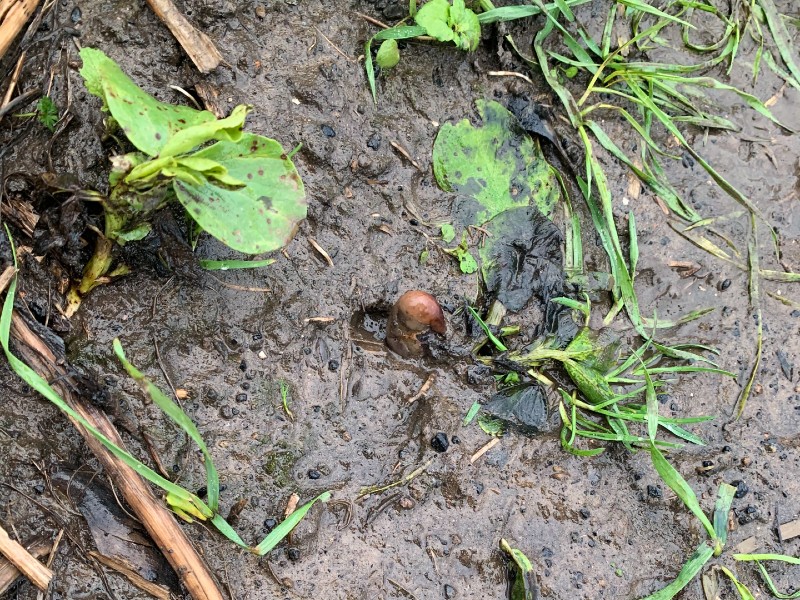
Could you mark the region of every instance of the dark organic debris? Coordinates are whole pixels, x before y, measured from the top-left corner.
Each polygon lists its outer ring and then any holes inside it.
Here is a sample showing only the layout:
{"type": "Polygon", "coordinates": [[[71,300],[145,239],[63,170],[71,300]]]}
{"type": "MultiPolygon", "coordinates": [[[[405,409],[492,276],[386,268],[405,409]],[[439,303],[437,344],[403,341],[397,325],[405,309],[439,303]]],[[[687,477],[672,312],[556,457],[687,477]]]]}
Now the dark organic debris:
{"type": "Polygon", "coordinates": [[[535,207],[530,206],[503,211],[484,226],[492,234],[480,251],[484,281],[488,292],[496,297],[510,311],[520,311],[534,295],[546,306],[553,297],[560,296],[563,292],[564,276],[561,247],[563,238],[560,230],[535,207]]]}
{"type": "Polygon", "coordinates": [[[442,432],[437,432],[431,441],[431,445],[434,450],[438,452],[445,452],[449,447],[449,442],[446,433],[442,432]]]}
{"type": "Polygon", "coordinates": [[[484,405],[483,410],[488,413],[517,428],[523,433],[535,433],[547,430],[548,408],[544,392],[538,384],[523,384],[503,389],[494,395],[488,403],[484,405]]]}

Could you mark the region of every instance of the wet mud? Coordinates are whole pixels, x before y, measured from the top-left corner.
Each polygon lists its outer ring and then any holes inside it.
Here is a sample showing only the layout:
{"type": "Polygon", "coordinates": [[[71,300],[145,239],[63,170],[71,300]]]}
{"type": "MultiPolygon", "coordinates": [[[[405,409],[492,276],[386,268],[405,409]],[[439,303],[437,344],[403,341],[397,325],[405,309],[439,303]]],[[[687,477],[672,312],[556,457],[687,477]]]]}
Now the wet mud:
{"type": "MultiPolygon", "coordinates": [[[[102,401],[137,456],[148,456],[145,438],[180,485],[195,491],[205,484],[198,452],[140,392],[112,355],[111,341],[119,336],[130,360],[161,386],[188,390],[183,405],[210,447],[223,483],[222,513],[239,504],[236,528],[247,542],[257,543],[282,516],[288,496],[295,491],[305,500],[328,488],[336,501],[314,509],[287,541],[262,559],[238,550],[215,532],[195,525],[185,527],[229,595],[236,599],[506,598],[509,571],[498,541],[503,537],[531,558],[543,598],[630,599],[646,596],[671,581],[706,533],[653,471],[648,454],[614,448],[593,459],[574,457],[561,449],[555,396],[540,434],[509,433],[477,461],[470,457],[490,440],[479,427],[461,425],[468,408],[495,395],[494,379],[470,360],[468,326],[456,309],[476,294],[476,279],[460,273],[457,261],[439,251],[437,223],[449,219],[456,198],[438,189],[431,169],[431,147],[440,123],[475,117],[474,98],[504,102],[523,94],[546,105],[557,105],[544,88],[486,73],[517,65],[490,30],[474,55],[423,43],[410,43],[398,67],[378,79],[378,106],[372,103],[359,56],[375,28],[356,13],[396,20],[396,3],[364,0],[239,2],[185,0],[181,8],[216,42],[228,64],[202,77],[144,3],[107,1],[59,4],[50,27],[55,39],[40,43],[32,82],[57,74],[54,98],[64,107],[70,80],[71,120],[51,143],[49,133],[6,121],[0,128],[4,174],[75,173],[82,186],[105,190],[107,148],[97,99],[87,94],[75,69],[78,54],[66,26],[80,33],[80,45],[99,47],[121,65],[139,85],[163,101],[186,101],[171,85],[189,89],[204,80],[219,92],[215,100],[225,113],[241,102],[255,105],[247,128],[279,140],[286,149],[304,144],[294,159],[308,191],[309,216],[277,262],[266,269],[206,273],[185,266],[181,224],[132,248],[133,274],[92,292],[70,324],[49,310],[48,300],[75,270],[76,239],[60,245],[66,259],[27,260],[20,279],[20,294],[38,320],[48,321],[65,340],[68,360],[103,388],[102,401]],[[449,353],[441,357],[401,358],[383,344],[390,307],[404,291],[430,291],[444,307],[449,353]],[[408,484],[361,496],[363,488],[390,484],[422,468],[408,484]],[[291,419],[282,405],[280,384],[288,384],[291,419]],[[427,394],[409,403],[432,374],[436,377],[427,394]],[[329,253],[332,266],[312,247],[311,238],[329,253]],[[419,169],[393,147],[392,141],[407,150],[419,169]]],[[[755,330],[745,273],[716,259],[677,235],[649,191],[632,198],[627,171],[607,157],[603,159],[620,220],[634,210],[639,231],[640,258],[636,286],[643,312],[671,320],[698,308],[714,307],[714,313],[664,333],[670,342],[696,341],[720,348],[720,366],[737,374],[736,381],[709,374],[682,377],[660,395],[661,411],[670,416],[718,416],[691,428],[707,442],[669,455],[709,512],[719,482],[743,482],[734,503],[729,549],[754,536],[760,551],[800,555],[800,538],[780,542],[773,526],[800,517],[800,311],[765,293],[800,300],[796,285],[763,283],[765,341],[757,388],[740,421],[732,420],[736,399],[754,361],[755,330]],[[697,265],[693,273],[670,266],[672,260],[697,265]]],[[[55,559],[52,598],[147,598],[122,578],[99,568],[87,555],[93,541],[81,509],[52,486],[52,479],[98,466],[66,419],[17,379],[4,363],[0,370],[0,521],[25,539],[66,529],[69,533],[55,559]]],[[[712,97],[744,127],[741,133],[689,132],[698,150],[756,203],[782,235],[783,263],[800,271],[800,140],[747,111],[728,96],[712,97]]],[[[741,251],[747,245],[747,220],[699,166],[670,162],[669,175],[702,215],[732,217],[721,226],[741,251]]],[[[754,90],[745,69],[735,69],[732,82],[766,99],[781,90],[781,82],[767,70],[754,90]]],[[[787,86],[772,109],[779,118],[798,128],[799,92],[787,86]]],[[[534,303],[512,317],[528,337],[543,317],[534,303]]],[[[232,252],[206,235],[195,253],[202,258],[234,257],[232,252]]],[[[33,178],[8,179],[6,194],[38,198],[33,178]]],[[[601,246],[585,242],[589,270],[606,270],[601,246]]],[[[774,573],[781,590],[800,585],[798,566],[774,573]]],[[[21,581],[4,598],[35,599],[36,589],[21,581]]],[[[779,268],[764,232],[761,253],[766,268],[779,268]]],[[[100,222],[92,207],[70,215],[74,222],[100,222]]],[[[738,569],[744,583],[761,590],[755,570],[738,569]]],[[[679,598],[704,598],[698,579],[679,598]]],[[[567,156],[576,142],[558,127],[567,156]]],[[[519,27],[519,37],[536,32],[536,20],[519,27]]],[[[622,317],[613,327],[633,339],[622,317]]],[[[741,61],[752,60],[755,48],[746,48],[741,61]]],[[[558,166],[558,148],[546,147],[558,166]]]]}

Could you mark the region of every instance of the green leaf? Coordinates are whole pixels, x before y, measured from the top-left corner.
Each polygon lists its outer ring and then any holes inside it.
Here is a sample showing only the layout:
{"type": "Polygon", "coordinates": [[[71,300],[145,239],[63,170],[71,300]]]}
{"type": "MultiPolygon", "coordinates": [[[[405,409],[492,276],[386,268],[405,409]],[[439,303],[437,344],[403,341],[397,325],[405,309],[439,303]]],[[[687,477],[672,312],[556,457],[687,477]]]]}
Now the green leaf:
{"type": "Polygon", "coordinates": [[[207,480],[208,505],[214,513],[218,512],[219,504],[219,482],[218,475],[208,448],[195,425],[178,404],[168,397],[155,385],[127,360],[119,339],[115,338],[113,342],[113,349],[127,373],[134,379],[155,404],[181,428],[197,445],[203,454],[207,480]]]}
{"type": "Polygon", "coordinates": [[[419,9],[415,17],[416,23],[425,29],[427,34],[442,42],[452,41],[455,37],[455,35],[449,24],[450,6],[448,0],[429,0],[426,4],[419,9]]]}
{"type": "Polygon", "coordinates": [[[539,596],[538,589],[533,571],[533,567],[529,559],[521,550],[511,547],[505,539],[501,539],[500,544],[501,549],[506,552],[513,562],[515,569],[515,573],[514,580],[509,595],[509,600],[536,600],[539,596]]]}
{"type": "Polygon", "coordinates": [[[455,237],[455,231],[453,226],[449,223],[441,224],[441,232],[442,240],[446,243],[450,243],[455,237]]]}
{"type": "Polygon", "coordinates": [[[676,596],[685,586],[687,586],[713,555],[713,549],[704,541],[695,551],[683,567],[674,581],[664,588],[655,593],[641,600],[670,600],[676,596]]]}
{"type": "Polygon", "coordinates": [[[500,419],[495,418],[487,414],[482,414],[477,418],[477,422],[480,428],[487,434],[494,437],[498,437],[504,435],[505,427],[503,421],[500,419]]]}
{"type": "Polygon", "coordinates": [[[242,127],[247,114],[252,110],[252,106],[237,105],[228,117],[202,123],[184,128],[174,134],[164,145],[159,154],[162,158],[183,154],[212,140],[237,142],[242,136],[242,127]]]}
{"type": "Polygon", "coordinates": [[[58,110],[54,102],[50,97],[45,95],[40,98],[37,103],[36,113],[39,121],[42,125],[52,132],[59,118],[58,110]]]}
{"type": "Polygon", "coordinates": [[[444,252],[452,256],[456,257],[459,261],[460,270],[466,274],[471,274],[477,271],[478,267],[477,262],[468,249],[467,236],[467,232],[465,231],[462,236],[461,243],[457,247],[449,249],[444,249],[444,252]]]}
{"type": "Polygon", "coordinates": [[[388,69],[397,65],[400,59],[400,55],[397,41],[394,39],[386,39],[380,46],[375,59],[378,66],[383,69],[388,69]]]}
{"type": "Polygon", "coordinates": [[[91,48],[84,48],[79,52],[84,64],[80,72],[89,91],[102,99],[126,136],[135,147],[150,156],[156,156],[172,137],[188,127],[216,120],[214,115],[207,111],[199,111],[190,107],[173,105],[160,102],[139,88],[120,68],[116,63],[99,50],[91,48]]]}
{"type": "Polygon", "coordinates": [[[265,253],[282,247],[292,238],[300,221],[305,218],[307,210],[303,185],[292,162],[284,154],[279,142],[254,134],[243,134],[238,142],[219,142],[196,153],[193,157],[213,160],[225,166],[230,177],[246,183],[245,187],[235,189],[215,184],[206,178],[201,186],[175,180],[174,186],[177,197],[195,221],[207,232],[235,250],[251,254],[265,253]]]}
{"type": "Polygon", "coordinates": [[[264,267],[268,266],[276,262],[276,259],[272,258],[271,259],[257,260],[200,260],[199,263],[202,268],[208,270],[221,270],[221,271],[237,269],[244,269],[264,267]]]}
{"type": "Polygon", "coordinates": [[[471,406],[464,418],[463,423],[462,421],[462,426],[466,426],[470,424],[480,410],[482,405],[476,401],[471,406]]]}
{"type": "Polygon", "coordinates": [[[471,9],[466,8],[464,0],[453,0],[453,5],[450,9],[450,14],[448,23],[455,33],[455,43],[461,49],[467,51],[474,51],[480,42],[480,36],[481,32],[479,18],[471,9]]]}
{"type": "Polygon", "coordinates": [[[497,102],[478,100],[475,104],[483,122],[476,128],[467,118],[455,124],[446,123],[440,129],[433,147],[434,173],[440,188],[460,194],[454,208],[454,215],[462,226],[480,225],[507,209],[535,204],[543,214],[549,215],[560,195],[558,183],[551,166],[545,161],[540,148],[519,126],[513,115],[497,102]]]}

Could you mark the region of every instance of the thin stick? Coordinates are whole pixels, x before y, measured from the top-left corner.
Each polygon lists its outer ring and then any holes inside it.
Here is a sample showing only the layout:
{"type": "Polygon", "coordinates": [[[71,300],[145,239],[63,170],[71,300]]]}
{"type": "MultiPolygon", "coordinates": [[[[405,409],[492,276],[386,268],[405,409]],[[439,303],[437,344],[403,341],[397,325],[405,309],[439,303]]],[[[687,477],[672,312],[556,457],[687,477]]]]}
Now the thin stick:
{"type": "Polygon", "coordinates": [[[16,87],[26,54],[23,50],[18,60],[14,70],[8,87],[0,107],[2,107],[9,103],[16,87]]]}
{"type": "Polygon", "coordinates": [[[33,14],[38,6],[41,0],[19,0],[10,6],[5,14],[0,13],[0,60],[4,55],[18,34],[33,14]]]}
{"type": "Polygon", "coordinates": [[[222,56],[214,44],[208,36],[194,27],[184,16],[170,0],[147,0],[148,4],[157,16],[165,23],[186,53],[201,73],[208,73],[216,69],[222,61],[222,56]]]}
{"type": "Polygon", "coordinates": [[[334,267],[334,262],[326,250],[322,246],[318,244],[314,238],[308,237],[307,239],[312,246],[324,259],[330,267],[334,267]]]}
{"type": "Polygon", "coordinates": [[[473,454],[470,459],[470,463],[473,464],[487,452],[494,447],[500,443],[500,438],[495,437],[473,454]]]}
{"type": "Polygon", "coordinates": [[[346,54],[335,44],[321,31],[314,25],[314,29],[328,42],[328,44],[332,47],[343,57],[350,62],[354,63],[358,62],[353,58],[346,54]]]}
{"type": "Polygon", "coordinates": [[[423,397],[430,389],[436,380],[436,373],[431,373],[415,395],[409,398],[406,402],[407,404],[411,404],[423,397]]]}
{"type": "Polygon", "coordinates": [[[418,162],[414,160],[408,151],[398,143],[394,141],[390,141],[391,146],[396,150],[403,156],[416,168],[421,172],[425,172],[424,171],[418,162]]]}
{"type": "Polygon", "coordinates": [[[355,12],[356,15],[365,20],[383,29],[389,29],[390,26],[368,15],[359,12],[355,12]]]}
{"type": "Polygon", "coordinates": [[[533,81],[528,77],[522,73],[511,71],[489,71],[487,74],[491,76],[496,76],[505,77],[507,76],[520,78],[521,79],[532,85],[534,85],[533,81]]]}
{"type": "Polygon", "coordinates": [[[53,575],[52,571],[43,565],[37,560],[20,544],[10,538],[4,528],[0,526],[0,552],[23,574],[40,590],[47,590],[53,575]]]}

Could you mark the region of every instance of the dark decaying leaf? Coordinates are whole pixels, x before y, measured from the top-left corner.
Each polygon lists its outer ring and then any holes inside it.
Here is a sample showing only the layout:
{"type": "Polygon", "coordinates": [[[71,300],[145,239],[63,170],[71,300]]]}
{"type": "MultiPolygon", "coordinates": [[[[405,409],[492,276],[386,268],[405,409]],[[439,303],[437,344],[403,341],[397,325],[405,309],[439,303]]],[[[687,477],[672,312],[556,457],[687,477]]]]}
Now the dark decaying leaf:
{"type": "Polygon", "coordinates": [[[491,233],[480,252],[482,271],[487,290],[511,311],[520,311],[534,295],[545,305],[554,297],[562,295],[564,279],[562,260],[562,235],[558,228],[534,206],[506,210],[495,217],[484,227],[491,233]]]}
{"type": "Polygon", "coordinates": [[[547,403],[544,392],[538,384],[525,384],[506,388],[495,394],[483,408],[488,413],[515,427],[522,433],[529,434],[547,430],[548,410],[547,403]]]}

